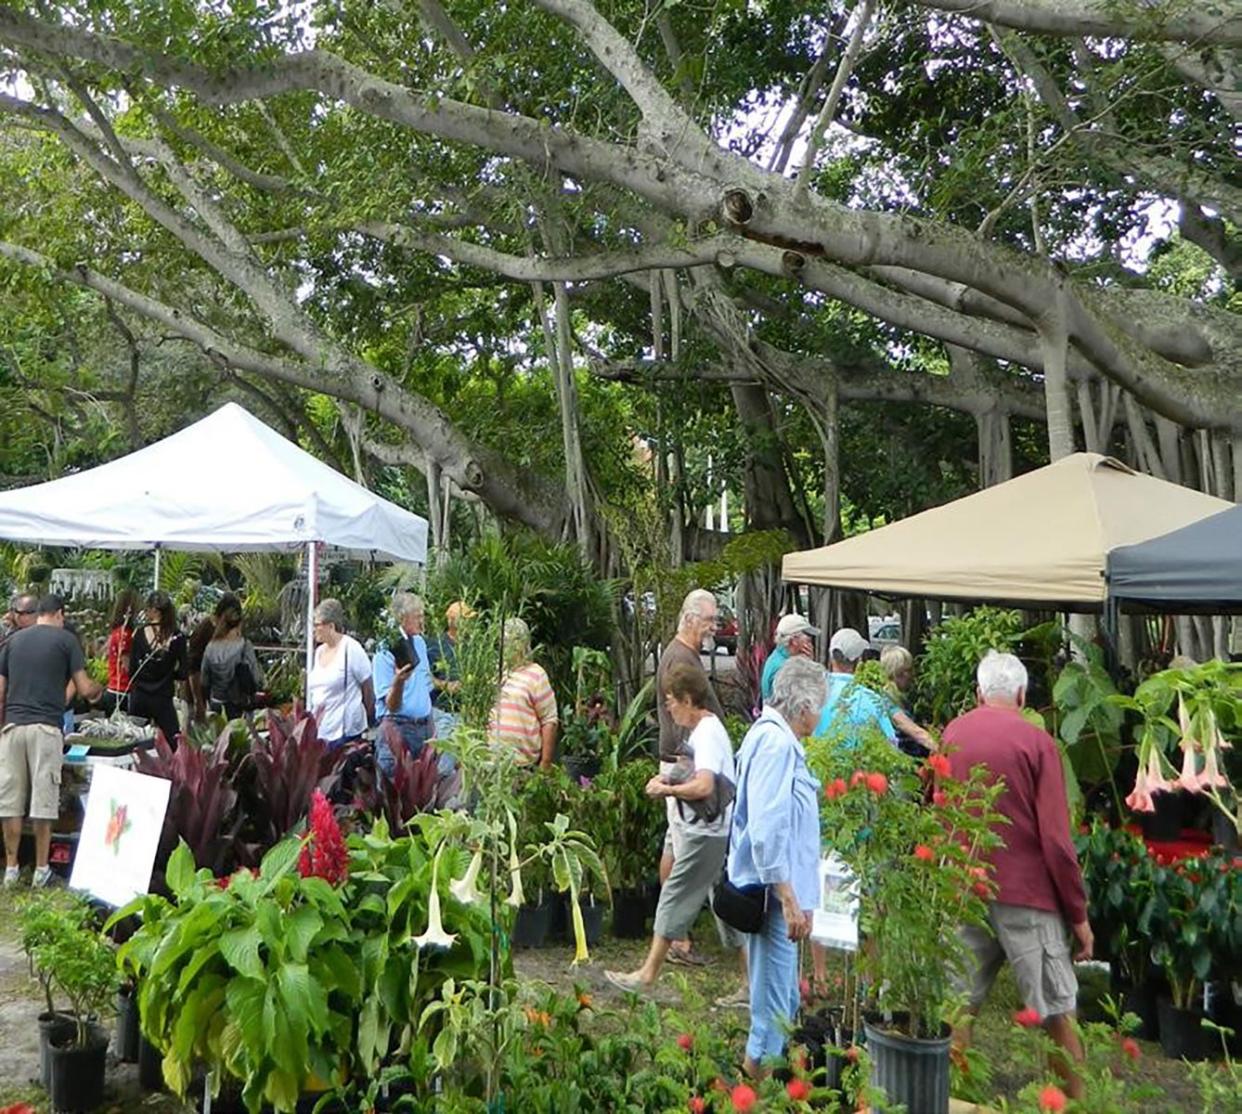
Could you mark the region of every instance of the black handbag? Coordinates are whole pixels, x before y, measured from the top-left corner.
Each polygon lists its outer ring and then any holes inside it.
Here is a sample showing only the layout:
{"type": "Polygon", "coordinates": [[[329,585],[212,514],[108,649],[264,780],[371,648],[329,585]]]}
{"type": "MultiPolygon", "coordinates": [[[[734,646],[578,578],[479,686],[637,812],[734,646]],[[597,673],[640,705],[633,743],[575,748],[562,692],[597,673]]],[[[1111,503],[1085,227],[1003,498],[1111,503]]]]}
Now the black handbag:
{"type": "Polygon", "coordinates": [[[723,872],[712,896],[712,908],[717,917],[727,925],[744,934],[756,934],[762,930],[767,911],[768,887],[762,884],[738,886],[728,880],[727,873],[723,872]]]}

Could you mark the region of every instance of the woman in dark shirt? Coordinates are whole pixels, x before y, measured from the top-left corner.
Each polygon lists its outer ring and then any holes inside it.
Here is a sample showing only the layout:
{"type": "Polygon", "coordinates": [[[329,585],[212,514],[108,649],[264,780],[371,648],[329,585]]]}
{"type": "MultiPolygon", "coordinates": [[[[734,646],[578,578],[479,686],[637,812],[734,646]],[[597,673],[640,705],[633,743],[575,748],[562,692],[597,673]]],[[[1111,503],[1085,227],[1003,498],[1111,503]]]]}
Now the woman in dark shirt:
{"type": "Polygon", "coordinates": [[[131,714],[149,719],[162,731],[168,744],[175,748],[180,728],[173,699],[176,681],[185,679],[187,672],[187,649],[185,637],[177,629],[174,609],[170,597],[162,591],[151,592],[146,601],[146,623],[135,630],[130,659],[130,684],[128,709],[131,714]]]}

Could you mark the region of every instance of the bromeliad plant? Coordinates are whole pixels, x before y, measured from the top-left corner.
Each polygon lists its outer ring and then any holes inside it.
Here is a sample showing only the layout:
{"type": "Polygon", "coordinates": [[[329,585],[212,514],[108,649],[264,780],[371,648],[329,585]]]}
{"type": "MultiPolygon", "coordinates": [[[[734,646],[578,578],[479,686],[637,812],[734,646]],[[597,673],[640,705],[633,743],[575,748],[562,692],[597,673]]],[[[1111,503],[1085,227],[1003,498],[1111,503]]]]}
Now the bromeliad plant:
{"type": "Polygon", "coordinates": [[[831,736],[811,741],[810,761],[824,781],[821,826],[825,847],[836,852],[853,872],[859,888],[860,931],[865,940],[857,961],[872,990],[871,1009],[890,1018],[889,1026],[916,1038],[939,1038],[954,1004],[953,981],[966,959],[958,931],[962,925],[987,923],[986,903],[995,890],[987,869],[988,853],[1002,842],[998,827],[1004,821],[994,806],[1004,784],[990,784],[981,766],[964,781],[950,778],[948,760],[936,754],[920,766],[893,748],[878,731],[870,731],[857,747],[847,747],[831,736]]]}

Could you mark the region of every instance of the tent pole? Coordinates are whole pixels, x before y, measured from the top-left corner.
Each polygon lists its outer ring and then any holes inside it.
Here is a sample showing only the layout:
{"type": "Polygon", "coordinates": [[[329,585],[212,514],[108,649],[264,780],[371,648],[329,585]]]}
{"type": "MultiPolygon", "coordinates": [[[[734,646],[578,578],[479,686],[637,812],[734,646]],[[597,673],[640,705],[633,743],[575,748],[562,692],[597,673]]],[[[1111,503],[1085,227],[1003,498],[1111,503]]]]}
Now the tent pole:
{"type": "Polygon", "coordinates": [[[307,708],[309,706],[309,679],[314,663],[315,644],[314,635],[314,617],[318,579],[317,544],[312,540],[307,543],[307,575],[308,581],[307,594],[305,683],[304,695],[307,708]]]}
{"type": "Polygon", "coordinates": [[[160,584],[161,562],[161,548],[158,542],[153,546],[154,558],[154,577],[153,590],[159,590],[160,584]]]}

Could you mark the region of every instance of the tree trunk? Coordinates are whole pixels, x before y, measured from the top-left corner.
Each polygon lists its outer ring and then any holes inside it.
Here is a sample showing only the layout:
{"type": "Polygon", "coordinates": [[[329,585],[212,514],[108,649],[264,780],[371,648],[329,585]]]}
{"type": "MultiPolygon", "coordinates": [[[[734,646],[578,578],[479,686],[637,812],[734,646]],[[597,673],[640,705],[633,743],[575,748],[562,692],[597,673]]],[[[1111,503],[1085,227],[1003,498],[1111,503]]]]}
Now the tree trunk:
{"type": "Polygon", "coordinates": [[[752,384],[733,384],[731,392],[748,448],[745,472],[745,497],[748,523],[755,529],[786,529],[800,547],[807,547],[811,541],[804,522],[795,505],[768,393],[763,387],[752,384]]]}

